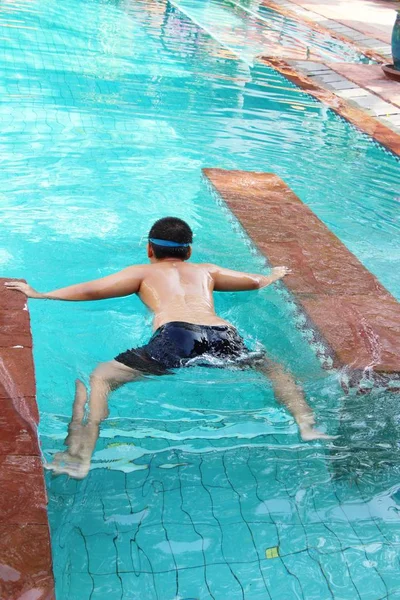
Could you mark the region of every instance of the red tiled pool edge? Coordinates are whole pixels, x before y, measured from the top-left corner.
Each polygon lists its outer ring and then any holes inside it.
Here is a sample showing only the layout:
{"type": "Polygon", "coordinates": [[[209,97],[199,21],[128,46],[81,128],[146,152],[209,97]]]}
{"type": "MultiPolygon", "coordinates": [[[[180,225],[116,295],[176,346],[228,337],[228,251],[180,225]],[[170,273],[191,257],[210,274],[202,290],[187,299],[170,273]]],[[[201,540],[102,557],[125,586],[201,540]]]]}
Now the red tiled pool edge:
{"type": "Polygon", "coordinates": [[[51,600],[55,599],[47,505],[47,498],[36,428],[39,418],[35,395],[36,390],[29,315],[23,295],[7,290],[4,286],[5,279],[0,279],[0,488],[0,598],[6,600],[51,600]]]}
{"type": "MultiPolygon", "coordinates": [[[[293,20],[306,25],[311,29],[317,32],[324,34],[329,37],[337,39],[349,45],[355,50],[360,52],[379,63],[387,62],[384,56],[378,52],[370,48],[362,46],[362,42],[357,42],[341,34],[340,32],[330,28],[325,27],[320,22],[316,22],[312,19],[311,12],[309,17],[306,17],[303,13],[301,16],[288,8],[275,3],[273,0],[263,0],[262,5],[275,11],[293,20]]],[[[330,18],[329,21],[333,21],[336,19],[330,18]]],[[[313,11],[309,7],[308,10],[313,11]]]]}
{"type": "Polygon", "coordinates": [[[259,60],[270,66],[279,72],[296,85],[326,105],[339,115],[354,125],[364,133],[370,136],[396,155],[400,156],[400,135],[392,130],[360,108],[351,105],[347,102],[330,91],[322,87],[303,74],[298,71],[284,59],[265,56],[260,56],[259,60]]]}
{"type": "Polygon", "coordinates": [[[400,377],[400,304],[342,243],[294,193],[278,176],[270,173],[258,173],[217,169],[202,169],[205,175],[241,223],[251,238],[273,266],[286,265],[292,268],[294,273],[285,279],[286,286],[293,294],[299,306],[319,333],[332,357],[334,367],[348,367],[352,383],[357,383],[365,369],[372,366],[376,379],[384,383],[400,377]]]}

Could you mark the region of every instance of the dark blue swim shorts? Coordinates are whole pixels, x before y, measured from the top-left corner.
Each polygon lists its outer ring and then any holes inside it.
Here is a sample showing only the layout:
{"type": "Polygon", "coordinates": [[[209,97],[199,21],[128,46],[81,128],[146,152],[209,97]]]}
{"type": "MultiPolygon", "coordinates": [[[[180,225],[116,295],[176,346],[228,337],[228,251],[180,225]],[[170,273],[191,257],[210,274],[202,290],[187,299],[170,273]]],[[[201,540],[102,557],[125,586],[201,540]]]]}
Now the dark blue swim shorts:
{"type": "Polygon", "coordinates": [[[226,325],[213,326],[192,324],[185,322],[169,322],[156,330],[148,343],[144,346],[126,351],[118,355],[115,360],[133,369],[138,370],[146,374],[160,375],[172,372],[176,368],[201,364],[209,366],[222,367],[232,364],[239,366],[249,365],[253,361],[264,357],[262,352],[249,352],[243,340],[234,327],[226,325]]]}

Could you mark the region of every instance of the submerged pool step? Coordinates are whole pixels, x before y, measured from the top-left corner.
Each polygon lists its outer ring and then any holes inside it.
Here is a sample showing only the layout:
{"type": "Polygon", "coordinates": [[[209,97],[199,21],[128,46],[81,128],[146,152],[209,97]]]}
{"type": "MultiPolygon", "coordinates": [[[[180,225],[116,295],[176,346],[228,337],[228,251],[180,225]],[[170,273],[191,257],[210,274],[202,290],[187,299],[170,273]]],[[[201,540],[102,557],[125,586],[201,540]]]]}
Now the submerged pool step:
{"type": "Polygon", "coordinates": [[[350,384],[356,385],[368,376],[382,384],[394,384],[393,389],[399,390],[396,381],[400,380],[400,304],[348,249],[296,195],[276,174],[214,169],[203,169],[204,174],[241,223],[251,238],[273,266],[285,265],[293,269],[293,274],[285,278],[284,283],[293,294],[298,305],[308,318],[311,325],[320,334],[336,368],[348,367],[350,384]]]}

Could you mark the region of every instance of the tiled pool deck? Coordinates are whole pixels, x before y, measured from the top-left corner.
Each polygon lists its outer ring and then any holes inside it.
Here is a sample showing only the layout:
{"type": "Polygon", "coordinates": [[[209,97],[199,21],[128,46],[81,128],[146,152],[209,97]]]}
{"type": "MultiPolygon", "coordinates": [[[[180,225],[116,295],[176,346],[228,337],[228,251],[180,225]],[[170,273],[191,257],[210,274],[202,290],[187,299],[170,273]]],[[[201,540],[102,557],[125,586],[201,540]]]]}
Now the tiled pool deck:
{"type": "MultiPolygon", "coordinates": [[[[400,82],[389,79],[382,71],[381,65],[392,62],[390,41],[392,28],[395,18],[395,10],[400,8],[399,2],[368,2],[364,0],[352,0],[348,2],[337,2],[330,0],[323,2],[316,0],[265,0],[263,4],[305,22],[311,27],[352,44],[358,49],[377,61],[379,65],[323,63],[313,60],[302,60],[285,52],[280,56],[265,56],[266,61],[286,75],[291,71],[291,80],[297,75],[296,83],[308,91],[311,87],[301,83],[305,76],[320,88],[330,91],[332,95],[330,105],[332,109],[336,103],[340,109],[345,103],[348,107],[343,116],[359,126],[362,121],[361,112],[358,120],[349,119],[349,110],[357,108],[375,121],[384,125],[396,134],[400,134],[400,82]]],[[[381,131],[378,138],[374,133],[370,122],[367,133],[372,136],[398,154],[398,137],[388,145],[382,139],[381,131]]],[[[323,101],[321,93],[319,99],[323,101]]]]}
{"type": "MultiPolygon", "coordinates": [[[[342,93],[346,90],[342,90],[338,93],[327,89],[327,82],[319,84],[317,80],[311,76],[307,76],[298,68],[296,68],[296,61],[287,61],[279,58],[261,57],[262,60],[280,72],[287,78],[311,95],[316,98],[329,107],[340,116],[346,119],[353,124],[359,129],[369,135],[396,155],[400,156],[400,134],[375,116],[372,116],[368,111],[372,112],[372,107],[380,107],[383,102],[372,95],[371,105],[371,109],[352,104],[350,104],[349,99],[340,97],[347,94],[342,93]]],[[[321,73],[320,68],[313,62],[310,67],[310,75],[321,73]]],[[[357,90],[356,94],[363,94],[363,90],[354,84],[352,89],[357,90]]],[[[300,61],[303,67],[305,61],[300,61]]],[[[385,112],[385,122],[388,119],[385,112]]],[[[325,71],[329,72],[329,68],[325,71]]]]}
{"type": "Polygon", "coordinates": [[[332,36],[352,42],[357,46],[376,56],[390,58],[390,48],[392,27],[395,19],[395,12],[398,8],[397,0],[388,1],[372,0],[266,0],[262,3],[279,11],[295,16],[313,26],[317,26],[321,30],[327,31],[332,36]]]}
{"type": "Polygon", "coordinates": [[[381,44],[390,45],[391,32],[394,19],[393,12],[400,7],[397,0],[290,0],[272,0],[274,4],[292,11],[300,17],[335,31],[341,32],[345,36],[356,41],[368,40],[367,46],[371,48],[378,40],[381,44]]]}
{"type": "Polygon", "coordinates": [[[7,290],[4,286],[4,280],[0,280],[0,405],[0,599],[5,600],[51,600],[54,596],[54,589],[47,508],[47,498],[36,428],[39,419],[35,396],[35,383],[29,315],[23,295],[7,290]]]}

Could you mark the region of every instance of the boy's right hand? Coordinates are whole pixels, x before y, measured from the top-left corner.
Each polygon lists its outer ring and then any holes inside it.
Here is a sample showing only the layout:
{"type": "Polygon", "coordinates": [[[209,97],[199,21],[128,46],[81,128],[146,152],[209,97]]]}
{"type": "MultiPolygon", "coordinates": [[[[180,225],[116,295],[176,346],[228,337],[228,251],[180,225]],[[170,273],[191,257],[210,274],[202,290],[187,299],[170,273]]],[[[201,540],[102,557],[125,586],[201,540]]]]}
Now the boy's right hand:
{"type": "Polygon", "coordinates": [[[28,298],[43,298],[43,294],[38,292],[27,283],[19,281],[11,281],[5,283],[5,288],[21,292],[28,298]]]}
{"type": "Polygon", "coordinates": [[[276,276],[276,280],[280,279],[284,277],[292,272],[289,268],[284,266],[279,266],[281,267],[276,267],[272,268],[272,274],[275,278],[276,276]]]}

